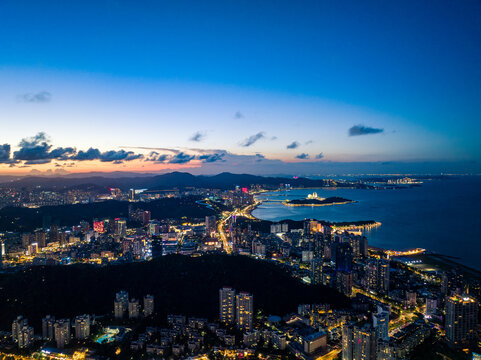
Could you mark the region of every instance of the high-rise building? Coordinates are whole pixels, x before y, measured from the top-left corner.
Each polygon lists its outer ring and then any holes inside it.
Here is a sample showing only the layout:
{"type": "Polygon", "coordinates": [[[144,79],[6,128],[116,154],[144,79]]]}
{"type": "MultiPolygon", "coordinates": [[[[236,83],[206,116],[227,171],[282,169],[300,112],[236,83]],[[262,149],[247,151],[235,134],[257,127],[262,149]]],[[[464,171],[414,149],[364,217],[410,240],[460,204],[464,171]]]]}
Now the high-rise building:
{"type": "Polygon", "coordinates": [[[127,232],[127,223],[125,218],[116,218],[114,221],[114,234],[117,235],[121,236],[125,236],[127,232]]]}
{"type": "Polygon", "coordinates": [[[336,286],[339,292],[340,292],[347,296],[351,296],[352,294],[353,275],[352,272],[348,271],[337,271],[336,274],[336,286]]]}
{"type": "Polygon", "coordinates": [[[377,312],[373,314],[373,325],[375,329],[376,333],[376,338],[384,341],[388,341],[389,339],[389,311],[386,310],[382,307],[378,305],[377,308],[377,312]]]}
{"type": "Polygon", "coordinates": [[[54,335],[57,347],[58,348],[63,348],[70,343],[71,334],[70,331],[70,320],[68,319],[60,319],[55,322],[54,327],[54,335]]]}
{"type": "Polygon", "coordinates": [[[128,304],[128,307],[129,319],[135,319],[139,318],[140,314],[140,308],[141,310],[140,304],[138,299],[131,299],[128,304]]]}
{"type": "Polygon", "coordinates": [[[378,290],[380,293],[387,294],[389,293],[390,275],[390,264],[389,260],[380,259],[379,261],[378,259],[378,290]]]}
{"type": "Polygon", "coordinates": [[[158,235],[160,232],[160,222],[155,220],[151,220],[149,223],[149,233],[151,236],[156,235],[158,235]]]}
{"type": "Polygon", "coordinates": [[[332,245],[334,245],[335,249],[335,260],[336,270],[341,271],[350,272],[352,269],[353,255],[352,246],[348,243],[336,243],[332,245]]]}
{"type": "Polygon", "coordinates": [[[49,234],[49,241],[52,242],[58,242],[59,240],[59,234],[58,227],[56,224],[52,224],[50,227],[49,234]]]}
{"type": "Polygon", "coordinates": [[[27,249],[30,244],[32,237],[30,233],[23,233],[22,236],[22,247],[25,249],[27,249]]]}
{"type": "Polygon", "coordinates": [[[33,327],[29,326],[25,323],[20,329],[19,333],[18,334],[18,344],[19,348],[26,348],[33,344],[34,340],[34,331],[33,327]]]}
{"type": "Polygon", "coordinates": [[[311,270],[310,268],[311,276],[311,283],[316,285],[321,284],[322,284],[323,272],[323,262],[322,258],[317,257],[311,261],[311,270]]]}
{"type": "Polygon", "coordinates": [[[46,232],[42,230],[35,232],[35,241],[38,245],[39,248],[44,248],[46,245],[46,232]]]}
{"type": "Polygon", "coordinates": [[[363,325],[357,324],[344,324],[342,331],[342,360],[376,360],[376,334],[374,328],[368,323],[363,325]]]}
{"type": "Polygon", "coordinates": [[[477,335],[476,330],[478,322],[478,303],[476,299],[467,295],[454,295],[446,298],[446,319],[445,323],[446,335],[446,339],[449,345],[456,348],[467,345],[475,340],[477,335]]]}
{"type": "Polygon", "coordinates": [[[143,308],[144,314],[144,316],[147,317],[152,316],[154,312],[154,296],[152,295],[146,295],[143,300],[144,310],[143,308]]]}
{"type": "Polygon", "coordinates": [[[366,284],[369,290],[371,290],[381,294],[388,294],[389,290],[389,268],[390,270],[389,260],[377,259],[369,261],[366,267],[366,284]]]}
{"type": "Polygon", "coordinates": [[[277,223],[275,224],[271,224],[271,228],[270,226],[271,232],[272,234],[279,233],[287,233],[289,228],[288,227],[288,223],[277,223]]]}
{"type": "Polygon", "coordinates": [[[233,324],[235,320],[235,290],[229,287],[225,287],[219,290],[219,317],[221,322],[225,324],[233,324]]]}
{"type": "Polygon", "coordinates": [[[74,321],[75,329],[75,338],[78,339],[83,340],[87,339],[90,335],[90,316],[85,314],[83,315],[77,316],[74,321]]]}
{"type": "Polygon", "coordinates": [[[114,303],[114,314],[115,318],[120,319],[122,319],[127,311],[128,311],[129,300],[129,296],[128,292],[124,291],[121,291],[116,294],[116,297],[114,303]]]}
{"type": "Polygon", "coordinates": [[[144,211],[142,214],[142,223],[144,226],[150,223],[151,217],[151,212],[149,211],[144,211]]]}
{"type": "Polygon", "coordinates": [[[435,297],[427,297],[426,300],[425,315],[430,316],[436,313],[438,305],[438,299],[435,297]]]}
{"type": "Polygon", "coordinates": [[[129,196],[129,200],[133,201],[134,199],[135,201],[135,189],[130,189],[129,196]]]}
{"type": "Polygon", "coordinates": [[[50,315],[46,315],[42,320],[42,338],[45,340],[50,340],[50,341],[54,339],[54,331],[55,317],[50,315]]]}
{"type": "Polygon", "coordinates": [[[21,315],[19,315],[12,323],[12,338],[14,342],[18,342],[20,334],[21,329],[25,326],[23,325],[28,325],[28,320],[26,319],[21,315]]]}
{"type": "Polygon", "coordinates": [[[216,231],[216,216],[214,215],[210,216],[206,216],[205,218],[205,222],[206,234],[209,235],[216,231]]]}
{"type": "Polygon", "coordinates": [[[236,323],[238,328],[247,331],[253,330],[253,295],[246,292],[240,292],[236,297],[236,323]]]}

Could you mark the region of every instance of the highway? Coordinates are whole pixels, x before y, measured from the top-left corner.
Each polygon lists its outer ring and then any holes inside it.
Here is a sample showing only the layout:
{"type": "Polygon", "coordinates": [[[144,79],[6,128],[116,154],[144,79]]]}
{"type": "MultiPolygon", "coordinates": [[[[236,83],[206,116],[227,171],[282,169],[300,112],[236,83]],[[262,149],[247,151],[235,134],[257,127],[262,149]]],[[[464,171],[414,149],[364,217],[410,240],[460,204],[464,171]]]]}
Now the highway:
{"type": "Polygon", "coordinates": [[[234,211],[230,212],[224,216],[224,218],[220,220],[217,226],[217,230],[220,238],[223,244],[224,250],[230,255],[233,251],[232,245],[229,241],[225,232],[225,226],[229,219],[230,219],[234,216],[240,216],[245,217],[251,219],[255,218],[249,213],[261,202],[257,202],[254,204],[252,204],[240,209],[235,209],[234,211]]]}

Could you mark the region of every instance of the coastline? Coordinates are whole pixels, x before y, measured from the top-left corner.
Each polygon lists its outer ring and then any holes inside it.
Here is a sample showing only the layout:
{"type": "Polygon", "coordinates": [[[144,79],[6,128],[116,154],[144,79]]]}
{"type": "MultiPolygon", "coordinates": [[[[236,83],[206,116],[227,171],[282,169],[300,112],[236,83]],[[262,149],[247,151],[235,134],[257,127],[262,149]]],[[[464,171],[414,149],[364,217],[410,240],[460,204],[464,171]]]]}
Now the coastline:
{"type": "MultiPolygon", "coordinates": [[[[409,254],[409,252],[414,250],[401,251],[371,246],[368,246],[373,250],[381,251],[386,254],[391,253],[398,253],[401,255],[393,256],[394,261],[397,257],[404,256],[408,256],[416,258],[420,257],[426,265],[429,265],[439,271],[444,271],[447,266],[455,266],[460,269],[463,273],[470,277],[481,279],[481,271],[447,257],[441,254],[437,254],[427,249],[422,249],[425,251],[420,254],[409,254]]],[[[337,226],[335,222],[329,222],[324,220],[314,219],[313,220],[328,224],[339,230],[358,230],[369,229],[381,226],[383,223],[373,220],[365,221],[365,224],[361,224],[363,221],[343,222],[337,222],[337,226]]],[[[269,221],[275,223],[272,221],[258,218],[252,215],[252,213],[257,207],[263,203],[263,200],[257,200],[255,204],[251,205],[246,213],[250,218],[259,221],[269,221]]],[[[279,222],[286,221],[290,219],[285,219],[277,221],[279,222]]],[[[294,206],[307,206],[305,205],[291,205],[294,206]]],[[[331,204],[327,204],[325,205],[317,205],[320,206],[326,206],[331,204]]]]}

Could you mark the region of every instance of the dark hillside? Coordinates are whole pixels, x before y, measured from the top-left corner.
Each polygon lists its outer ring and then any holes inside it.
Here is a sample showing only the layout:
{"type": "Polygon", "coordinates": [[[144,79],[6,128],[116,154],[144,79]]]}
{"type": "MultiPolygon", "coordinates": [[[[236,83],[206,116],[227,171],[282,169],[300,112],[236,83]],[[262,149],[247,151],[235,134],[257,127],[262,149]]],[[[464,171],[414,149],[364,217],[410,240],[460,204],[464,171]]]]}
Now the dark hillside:
{"type": "Polygon", "coordinates": [[[335,308],[349,306],[349,300],[335,290],[322,286],[312,286],[306,285],[293,278],[280,267],[270,263],[242,256],[208,255],[194,258],[177,255],[170,255],[153,261],[103,267],[79,266],[32,267],[22,272],[0,276],[0,330],[10,329],[12,319],[20,313],[28,317],[33,326],[39,329],[41,318],[48,313],[60,317],[70,317],[85,313],[105,314],[113,312],[113,302],[116,291],[126,289],[132,297],[142,298],[146,294],[153,294],[155,298],[155,307],[158,320],[164,320],[166,315],[170,313],[203,316],[213,320],[218,315],[218,290],[223,286],[230,286],[240,291],[248,291],[254,294],[255,309],[263,309],[266,314],[276,314],[283,315],[297,310],[297,305],[303,303],[329,303],[335,308]]]}

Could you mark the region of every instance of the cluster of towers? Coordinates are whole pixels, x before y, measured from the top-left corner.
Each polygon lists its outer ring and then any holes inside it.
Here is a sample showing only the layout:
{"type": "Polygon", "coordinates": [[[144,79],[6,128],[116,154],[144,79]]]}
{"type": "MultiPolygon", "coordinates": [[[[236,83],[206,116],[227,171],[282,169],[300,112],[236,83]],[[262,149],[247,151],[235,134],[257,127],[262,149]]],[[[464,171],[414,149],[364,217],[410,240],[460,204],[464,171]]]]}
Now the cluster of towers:
{"type": "MultiPolygon", "coordinates": [[[[123,319],[127,314],[129,319],[138,319],[141,315],[141,309],[140,300],[133,298],[129,300],[129,296],[128,292],[124,291],[119,291],[116,295],[114,302],[114,315],[116,319],[123,319]]],[[[145,295],[143,299],[143,316],[148,317],[153,315],[154,311],[154,295],[145,295]]]]}
{"type": "Polygon", "coordinates": [[[219,317],[221,322],[227,325],[231,325],[235,324],[240,330],[248,331],[253,329],[253,295],[246,292],[241,292],[237,294],[235,290],[229,287],[224,287],[219,290],[219,317]]]}

